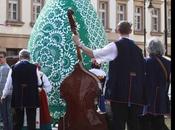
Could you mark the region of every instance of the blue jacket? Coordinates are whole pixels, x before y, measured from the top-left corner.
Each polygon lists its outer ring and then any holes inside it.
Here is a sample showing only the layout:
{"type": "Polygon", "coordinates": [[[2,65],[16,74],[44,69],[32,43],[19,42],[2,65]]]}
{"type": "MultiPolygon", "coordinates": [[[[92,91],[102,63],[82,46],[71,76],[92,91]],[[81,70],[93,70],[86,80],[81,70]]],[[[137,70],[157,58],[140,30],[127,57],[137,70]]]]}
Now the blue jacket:
{"type": "Polygon", "coordinates": [[[169,84],[170,84],[169,77],[171,70],[171,64],[170,60],[167,59],[163,57],[159,56],[158,57],[162,62],[165,67],[166,70],[168,74],[168,79],[166,80],[164,71],[163,70],[161,66],[157,60],[156,60],[155,56],[153,56],[151,57],[146,59],[146,96],[147,104],[146,102],[147,108],[146,113],[157,114],[166,114],[170,112],[170,107],[168,94],[169,84]]]}

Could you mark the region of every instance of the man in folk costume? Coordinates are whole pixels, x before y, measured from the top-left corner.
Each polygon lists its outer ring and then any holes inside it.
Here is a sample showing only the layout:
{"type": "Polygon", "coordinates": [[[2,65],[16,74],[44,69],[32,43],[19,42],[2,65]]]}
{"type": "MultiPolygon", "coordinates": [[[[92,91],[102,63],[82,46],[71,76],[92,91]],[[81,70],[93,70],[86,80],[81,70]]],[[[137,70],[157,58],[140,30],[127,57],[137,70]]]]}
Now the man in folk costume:
{"type": "Polygon", "coordinates": [[[36,112],[36,108],[39,107],[39,99],[38,86],[41,85],[41,81],[39,77],[38,69],[37,69],[36,65],[32,64],[29,62],[30,58],[30,53],[28,50],[24,49],[22,49],[19,53],[19,60],[16,64],[12,66],[12,68],[9,72],[7,79],[7,81],[3,90],[3,94],[1,98],[1,100],[5,99],[8,94],[12,91],[12,97],[11,106],[13,110],[12,114],[13,118],[13,130],[21,130],[23,126],[24,118],[24,109],[26,110],[27,120],[27,126],[28,130],[35,130],[36,112]]]}
{"type": "Polygon", "coordinates": [[[171,70],[171,62],[168,58],[163,56],[165,52],[165,49],[163,45],[159,39],[155,38],[151,38],[149,42],[147,47],[147,51],[149,55],[150,56],[146,58],[146,104],[144,108],[144,112],[142,118],[141,116],[140,122],[141,130],[168,130],[168,128],[165,123],[164,115],[169,114],[170,114],[170,103],[168,95],[168,92],[171,79],[170,80],[171,70]]]}
{"type": "Polygon", "coordinates": [[[126,122],[129,130],[139,130],[139,124],[138,115],[144,103],[143,93],[144,91],[144,60],[142,50],[136,45],[134,41],[129,38],[129,34],[132,32],[130,23],[126,21],[121,21],[116,28],[116,32],[119,33],[120,37],[117,41],[110,43],[101,49],[92,50],[88,48],[81,44],[78,36],[76,35],[72,36],[75,43],[84,53],[88,55],[92,58],[95,58],[98,63],[103,62],[109,62],[109,71],[108,75],[109,77],[107,81],[106,92],[105,94],[108,100],[110,100],[112,114],[113,126],[112,130],[125,130],[125,126],[126,122]]]}
{"type": "Polygon", "coordinates": [[[47,93],[48,93],[52,90],[52,86],[48,78],[41,70],[41,66],[37,63],[34,64],[37,66],[37,67],[39,71],[39,75],[42,82],[42,84],[39,88],[40,106],[40,130],[49,130],[53,129],[51,127],[51,118],[49,110],[48,102],[47,93]]]}

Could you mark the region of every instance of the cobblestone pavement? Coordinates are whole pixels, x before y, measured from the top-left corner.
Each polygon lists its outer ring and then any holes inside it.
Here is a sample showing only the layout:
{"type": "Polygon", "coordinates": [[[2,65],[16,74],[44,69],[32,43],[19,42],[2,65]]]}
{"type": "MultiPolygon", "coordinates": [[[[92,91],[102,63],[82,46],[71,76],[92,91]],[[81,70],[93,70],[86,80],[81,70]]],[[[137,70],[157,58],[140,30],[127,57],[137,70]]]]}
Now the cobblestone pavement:
{"type": "MultiPolygon", "coordinates": [[[[165,117],[165,121],[169,129],[170,130],[171,130],[171,118],[167,117],[165,117]]],[[[2,122],[0,122],[0,130],[3,130],[2,126],[2,122]]],[[[57,127],[53,127],[52,130],[58,130],[58,128],[57,127]]],[[[126,128],[126,130],[127,130],[127,129],[126,128]]]]}

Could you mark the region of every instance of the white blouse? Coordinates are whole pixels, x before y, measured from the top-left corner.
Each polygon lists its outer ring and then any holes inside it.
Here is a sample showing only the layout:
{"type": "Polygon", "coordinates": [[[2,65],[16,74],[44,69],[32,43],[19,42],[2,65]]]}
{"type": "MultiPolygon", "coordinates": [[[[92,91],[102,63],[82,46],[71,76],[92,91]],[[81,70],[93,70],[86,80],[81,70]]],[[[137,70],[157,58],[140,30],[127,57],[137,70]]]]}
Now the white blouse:
{"type": "Polygon", "coordinates": [[[39,71],[40,77],[42,76],[43,88],[47,94],[49,92],[52,90],[52,86],[48,78],[43,72],[39,71]]]}

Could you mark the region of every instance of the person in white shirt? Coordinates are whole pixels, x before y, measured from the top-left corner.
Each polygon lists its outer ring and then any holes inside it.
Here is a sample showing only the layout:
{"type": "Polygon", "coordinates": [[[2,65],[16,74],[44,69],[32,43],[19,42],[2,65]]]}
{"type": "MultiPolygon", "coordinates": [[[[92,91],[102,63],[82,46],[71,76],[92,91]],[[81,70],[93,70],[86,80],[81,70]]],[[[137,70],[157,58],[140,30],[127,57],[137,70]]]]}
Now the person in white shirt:
{"type": "Polygon", "coordinates": [[[52,86],[47,76],[41,71],[41,67],[39,63],[35,63],[35,64],[37,67],[39,71],[39,75],[42,82],[42,83],[39,87],[40,103],[40,129],[43,130],[51,130],[51,118],[49,109],[48,100],[47,94],[52,90],[52,86]]]}
{"type": "Polygon", "coordinates": [[[73,35],[73,39],[76,46],[77,46],[86,54],[92,58],[95,58],[98,63],[109,62],[109,66],[108,79],[106,85],[105,97],[110,101],[111,108],[112,114],[112,124],[113,130],[125,130],[125,126],[126,122],[129,130],[139,130],[139,121],[138,116],[144,104],[143,94],[144,96],[144,60],[141,48],[136,45],[134,41],[129,38],[129,34],[132,32],[131,25],[132,24],[126,21],[121,21],[117,26],[115,31],[120,35],[120,39],[110,43],[104,47],[100,49],[92,50],[81,43],[78,35],[73,35]]]}
{"type": "Polygon", "coordinates": [[[106,74],[104,70],[102,70],[101,65],[102,64],[98,64],[95,59],[92,59],[91,69],[89,71],[97,76],[98,79],[100,80],[102,88],[100,88],[101,92],[101,94],[98,99],[98,111],[102,112],[106,112],[105,105],[105,100],[103,92],[104,88],[105,81],[106,77],[106,74]]]}
{"type": "Polygon", "coordinates": [[[39,63],[35,63],[35,64],[37,67],[39,71],[37,72],[39,72],[39,76],[41,80],[43,85],[42,86],[42,90],[43,88],[45,92],[48,93],[52,90],[52,86],[47,76],[41,71],[41,67],[39,63]]]}

